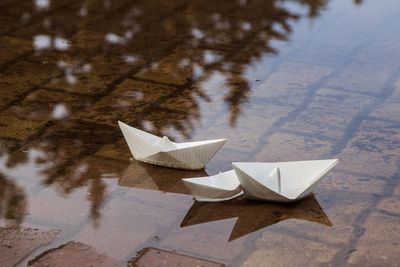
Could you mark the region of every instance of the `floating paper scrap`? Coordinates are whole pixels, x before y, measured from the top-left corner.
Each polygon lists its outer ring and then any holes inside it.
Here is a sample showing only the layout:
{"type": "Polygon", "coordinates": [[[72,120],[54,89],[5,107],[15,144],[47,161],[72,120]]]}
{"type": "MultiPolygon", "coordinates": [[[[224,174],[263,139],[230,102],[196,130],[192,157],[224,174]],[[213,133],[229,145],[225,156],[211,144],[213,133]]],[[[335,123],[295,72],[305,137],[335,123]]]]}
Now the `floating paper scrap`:
{"type": "Polygon", "coordinates": [[[139,161],[157,165],[175,168],[196,170],[204,168],[205,165],[224,144],[227,139],[219,139],[193,142],[177,143],[171,141],[165,136],[161,138],[130,126],[119,121],[119,126],[134,158],[139,161]]]}
{"type": "Polygon", "coordinates": [[[265,163],[251,162],[239,162],[233,163],[233,166],[245,195],[248,198],[260,200],[266,200],[282,202],[288,202],[300,200],[312,194],[317,185],[326,174],[338,163],[338,159],[331,159],[327,160],[298,161],[288,162],[265,163]]]}
{"type": "Polygon", "coordinates": [[[184,179],[182,180],[192,195],[194,199],[200,202],[216,202],[228,200],[235,198],[243,194],[243,192],[240,186],[239,181],[236,175],[234,170],[225,172],[221,172],[217,175],[205,177],[191,178],[184,179]]]}

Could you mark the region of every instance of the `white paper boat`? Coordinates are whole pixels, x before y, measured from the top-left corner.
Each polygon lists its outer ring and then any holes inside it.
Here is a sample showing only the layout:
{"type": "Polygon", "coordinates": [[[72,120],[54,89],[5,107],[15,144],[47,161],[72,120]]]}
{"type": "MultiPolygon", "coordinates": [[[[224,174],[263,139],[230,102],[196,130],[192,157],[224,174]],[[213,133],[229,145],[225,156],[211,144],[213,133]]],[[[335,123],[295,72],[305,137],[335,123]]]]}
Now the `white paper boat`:
{"type": "Polygon", "coordinates": [[[312,194],[316,187],[326,173],[327,174],[338,162],[337,158],[327,160],[296,161],[290,162],[262,163],[253,163],[239,162],[233,163],[234,169],[246,197],[254,199],[275,201],[282,202],[289,202],[299,200],[312,194]]]}
{"type": "Polygon", "coordinates": [[[179,143],[172,142],[165,136],[161,138],[130,126],[119,121],[119,126],[134,158],[139,161],[157,165],[175,168],[196,170],[204,168],[205,165],[224,144],[226,139],[209,140],[203,141],[179,143]]]}
{"type": "Polygon", "coordinates": [[[189,191],[192,195],[194,199],[200,202],[216,202],[228,200],[235,198],[243,194],[243,192],[240,186],[239,181],[236,175],[234,170],[225,172],[221,172],[218,174],[213,176],[193,178],[182,179],[182,180],[189,191]]]}

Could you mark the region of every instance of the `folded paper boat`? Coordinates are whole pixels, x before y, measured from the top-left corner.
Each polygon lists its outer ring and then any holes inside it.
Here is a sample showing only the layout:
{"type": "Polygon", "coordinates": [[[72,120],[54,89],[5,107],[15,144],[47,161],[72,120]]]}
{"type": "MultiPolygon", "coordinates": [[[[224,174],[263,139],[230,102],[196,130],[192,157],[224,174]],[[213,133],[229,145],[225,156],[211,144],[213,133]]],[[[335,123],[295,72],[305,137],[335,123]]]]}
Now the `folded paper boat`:
{"type": "Polygon", "coordinates": [[[223,145],[226,141],[226,139],[219,139],[193,142],[177,143],[171,141],[165,136],[161,138],[146,132],[127,125],[119,121],[119,126],[122,132],[132,154],[135,159],[142,162],[163,166],[182,169],[187,169],[194,170],[203,169],[206,164],[223,145]]]}
{"type": "Polygon", "coordinates": [[[322,178],[338,163],[338,159],[331,159],[327,160],[296,161],[290,162],[263,163],[253,162],[237,162],[232,164],[245,195],[248,198],[259,200],[266,200],[282,202],[289,202],[299,200],[311,195],[322,178]]]}
{"type": "Polygon", "coordinates": [[[240,186],[239,181],[236,175],[234,170],[225,172],[221,172],[218,174],[213,176],[193,178],[182,179],[183,182],[192,195],[194,199],[200,202],[216,202],[228,200],[235,198],[243,194],[243,192],[240,186]]]}

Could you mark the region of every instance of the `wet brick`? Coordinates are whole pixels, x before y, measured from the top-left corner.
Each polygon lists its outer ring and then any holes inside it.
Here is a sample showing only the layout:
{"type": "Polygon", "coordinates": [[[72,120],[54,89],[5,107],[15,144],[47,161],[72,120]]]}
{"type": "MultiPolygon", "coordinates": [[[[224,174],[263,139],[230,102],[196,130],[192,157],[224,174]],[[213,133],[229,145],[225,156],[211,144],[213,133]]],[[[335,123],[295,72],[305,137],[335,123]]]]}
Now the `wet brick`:
{"type": "Polygon", "coordinates": [[[397,124],[393,123],[376,120],[367,120],[362,122],[354,137],[349,141],[344,149],[337,157],[343,160],[340,169],[384,177],[389,177],[396,173],[397,169],[397,161],[400,150],[399,133],[399,128],[397,124]],[[381,166],[378,168],[375,166],[381,166]]]}
{"type": "Polygon", "coordinates": [[[33,121],[20,119],[10,116],[0,114],[0,137],[5,138],[23,141],[25,141],[33,135],[35,135],[38,130],[44,124],[41,122],[33,121]]]}
{"type": "MultiPolygon", "coordinates": [[[[124,62],[123,58],[110,55],[99,55],[80,64],[72,62],[66,62],[67,66],[63,67],[65,71],[65,76],[58,79],[54,79],[44,86],[51,88],[55,88],[69,92],[80,94],[94,95],[97,94],[102,93],[118,79],[129,71],[134,67],[124,62]]],[[[135,65],[143,64],[143,61],[138,61],[135,65]]]]}
{"type": "Polygon", "coordinates": [[[398,216],[393,216],[377,212],[373,212],[368,217],[364,225],[365,231],[361,238],[357,243],[356,250],[352,252],[349,256],[347,264],[350,266],[363,266],[367,261],[369,266],[397,266],[400,260],[400,256],[398,252],[400,248],[397,235],[392,233],[397,233],[400,231],[399,218],[398,216]]]}
{"type": "Polygon", "coordinates": [[[172,92],[174,88],[167,86],[132,80],[126,80],[119,85],[118,85],[113,92],[99,101],[89,109],[74,116],[78,118],[112,126],[117,128],[117,119],[127,123],[128,123],[149,105],[161,97],[172,92]]]}
{"type": "Polygon", "coordinates": [[[224,264],[200,258],[168,251],[155,248],[146,248],[139,252],[137,257],[129,261],[128,265],[129,267],[160,266],[192,266],[215,267],[221,267],[225,266],[224,264]]]}
{"type": "Polygon", "coordinates": [[[45,266],[75,266],[90,267],[94,266],[105,267],[114,267],[121,266],[120,262],[104,254],[101,254],[91,247],[85,244],[78,242],[71,241],[66,244],[54,249],[49,250],[43,253],[34,259],[29,261],[28,266],[34,266],[38,267],[45,266]]]}
{"type": "Polygon", "coordinates": [[[13,101],[21,100],[20,99],[21,96],[27,93],[31,90],[33,86],[36,86],[45,81],[52,78],[56,75],[61,73],[55,65],[49,64],[36,63],[23,61],[20,61],[9,68],[4,72],[0,73],[0,85],[2,88],[2,96],[0,100],[0,109],[4,108],[8,104],[13,101]]]}
{"type": "Polygon", "coordinates": [[[256,242],[256,247],[252,253],[247,258],[241,266],[319,266],[322,264],[328,264],[335,254],[336,253],[336,249],[319,242],[278,234],[268,232],[264,232],[256,242]]]}
{"type": "Polygon", "coordinates": [[[280,65],[279,69],[275,72],[265,81],[253,90],[251,96],[254,97],[266,98],[269,102],[290,104],[296,106],[301,102],[309,90],[309,87],[324,77],[331,73],[332,69],[330,68],[302,63],[285,62],[280,65]]]}
{"type": "Polygon", "coordinates": [[[32,50],[32,46],[31,42],[20,38],[4,36],[0,38],[0,65],[5,63],[32,50]]]}
{"type": "Polygon", "coordinates": [[[13,266],[16,264],[35,250],[40,247],[48,244],[52,241],[57,237],[58,231],[46,231],[38,229],[26,228],[6,228],[2,227],[0,230],[0,260],[3,266],[13,266]]]}
{"type": "MultiPolygon", "coordinates": [[[[282,161],[301,160],[305,160],[320,159],[322,155],[324,155],[329,152],[332,146],[331,142],[314,137],[310,136],[304,136],[277,132],[269,137],[268,140],[261,150],[252,160],[267,161],[282,161]]],[[[264,142],[263,138],[260,142],[264,142]]]]}
{"type": "Polygon", "coordinates": [[[371,97],[343,92],[333,89],[320,89],[313,100],[307,106],[304,110],[300,112],[292,122],[286,123],[282,128],[286,130],[294,130],[308,134],[318,134],[333,139],[339,139],[347,130],[348,125],[352,123],[352,119],[367,105],[372,101],[371,97]]]}

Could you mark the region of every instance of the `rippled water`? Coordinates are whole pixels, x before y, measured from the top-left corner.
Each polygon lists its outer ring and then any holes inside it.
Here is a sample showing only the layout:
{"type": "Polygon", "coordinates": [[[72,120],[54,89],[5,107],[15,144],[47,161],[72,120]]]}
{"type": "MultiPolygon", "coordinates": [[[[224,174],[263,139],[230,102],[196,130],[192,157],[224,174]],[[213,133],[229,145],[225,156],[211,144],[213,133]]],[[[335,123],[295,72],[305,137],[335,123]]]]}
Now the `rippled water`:
{"type": "Polygon", "coordinates": [[[400,94],[400,2],[396,0],[371,1],[353,0],[187,1],[183,0],[155,1],[52,1],[48,0],[20,1],[3,0],[0,4],[0,212],[2,224],[61,230],[57,239],[22,259],[23,264],[43,252],[72,240],[82,242],[124,263],[144,247],[154,247],[233,265],[259,266],[273,262],[275,266],[370,264],[395,266],[399,261],[399,244],[395,237],[399,230],[400,94]],[[291,205],[263,203],[240,199],[224,203],[207,204],[194,202],[181,182],[182,178],[210,175],[231,169],[231,161],[283,161],[330,158],[340,158],[341,164],[320,184],[315,196],[291,205]],[[158,135],[166,135],[176,141],[227,138],[228,142],[202,171],[183,171],[153,166],[133,161],[117,124],[117,119],[158,135]]]}

